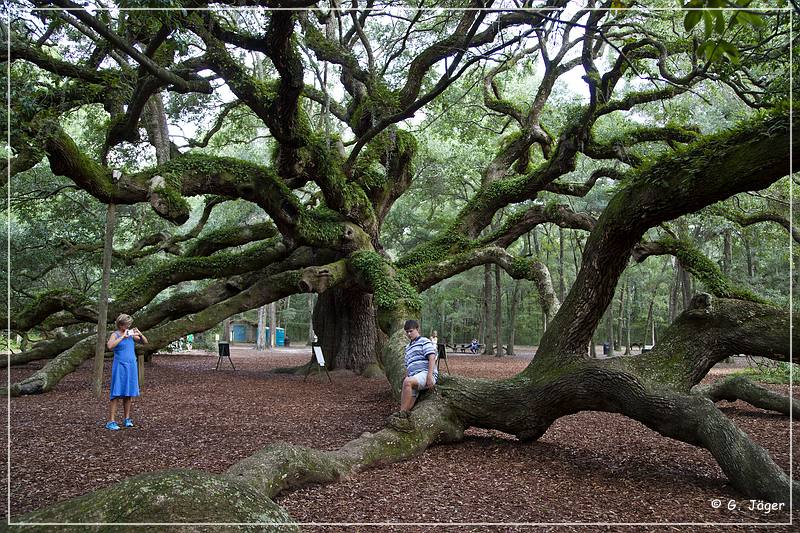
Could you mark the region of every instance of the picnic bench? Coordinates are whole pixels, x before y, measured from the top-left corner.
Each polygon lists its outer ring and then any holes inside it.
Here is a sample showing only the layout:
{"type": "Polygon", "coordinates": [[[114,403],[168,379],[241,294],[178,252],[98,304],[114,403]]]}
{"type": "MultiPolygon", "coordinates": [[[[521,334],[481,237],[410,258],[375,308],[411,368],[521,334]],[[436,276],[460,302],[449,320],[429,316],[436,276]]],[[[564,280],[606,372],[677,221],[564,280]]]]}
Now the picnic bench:
{"type": "MultiPolygon", "coordinates": [[[[451,344],[444,345],[449,348],[454,352],[458,352],[465,353],[471,348],[471,343],[461,343],[457,344],[449,345],[451,344]]],[[[483,345],[479,343],[477,346],[477,351],[480,351],[483,347],[483,345]]]]}

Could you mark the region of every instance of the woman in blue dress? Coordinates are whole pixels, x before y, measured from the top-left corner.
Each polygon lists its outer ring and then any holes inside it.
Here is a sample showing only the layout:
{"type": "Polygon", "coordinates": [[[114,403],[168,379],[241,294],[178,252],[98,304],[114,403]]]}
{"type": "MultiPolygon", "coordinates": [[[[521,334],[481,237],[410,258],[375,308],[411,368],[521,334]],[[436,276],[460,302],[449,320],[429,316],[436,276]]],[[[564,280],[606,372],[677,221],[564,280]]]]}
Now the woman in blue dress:
{"type": "Polygon", "coordinates": [[[113,332],[107,342],[107,347],[115,353],[112,366],[110,400],[110,413],[109,420],[105,427],[110,430],[119,430],[121,426],[115,421],[118,404],[121,398],[123,404],[124,418],[123,427],[134,427],[133,421],[130,416],[131,412],[132,397],[139,396],[138,371],[134,342],[138,342],[146,344],[148,339],[136,328],[130,329],[133,322],[132,317],[126,314],[120,314],[116,320],[117,331],[113,332]]]}

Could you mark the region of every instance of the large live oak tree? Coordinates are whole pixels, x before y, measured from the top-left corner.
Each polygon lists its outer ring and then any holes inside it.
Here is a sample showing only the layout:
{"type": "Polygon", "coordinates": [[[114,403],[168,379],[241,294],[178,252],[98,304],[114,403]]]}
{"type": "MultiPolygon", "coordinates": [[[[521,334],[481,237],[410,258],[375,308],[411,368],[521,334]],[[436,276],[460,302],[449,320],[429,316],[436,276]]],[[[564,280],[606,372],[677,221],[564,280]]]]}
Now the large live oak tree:
{"type": "MultiPolygon", "coordinates": [[[[497,9],[491,2],[464,2],[471,9],[440,12],[369,1],[351,8],[308,1],[175,2],[173,11],[95,11],[68,0],[37,1],[12,13],[10,51],[12,92],[11,179],[45,164],[102,204],[149,205],[163,219],[181,225],[190,219],[189,197],[207,195],[201,219],[184,233],[157,232],[114,252],[120,265],[144,265],[138,276],[114,286],[108,314],[132,313],[155,351],[185,334],[205,331],[230,316],[297,293],[319,292],[313,319],[330,365],[363,373],[384,372],[395,395],[404,377],[402,321],[420,315],[420,291],[476,266],[494,263],[515,278],[535,281],[549,325],[529,366],[512,379],[493,381],[444,376],[435,392],[423,394],[412,414],[411,432],[388,427],[329,452],[282,444],[272,445],[220,475],[185,470],[148,474],[26,516],[28,521],[287,521],[289,516],[269,500],[284,489],[336,480],[377,463],[403,460],[436,443],[459,441],[468,427],[496,428],[525,441],[538,439],[556,419],[585,409],[621,413],[666,436],[709,449],[736,489],[751,497],[784,502],[798,489],[772,458],[714,406],[716,400],[741,398],[763,408],[790,413],[792,402],[740,378],[708,387],[696,386],[716,362],[741,353],[784,361],[790,360],[789,312],[733,285],[714,264],[679,240],[648,241],[648,230],[746,191],[766,189],[789,173],[792,117],[781,91],[787,81],[787,13],[725,14],[721,26],[737,29],[737,42],[664,31],[681,14],[574,9],[562,0],[522,11],[497,9]],[[381,244],[381,228],[388,214],[413,183],[418,142],[405,123],[469,75],[479,80],[483,108],[513,132],[482,170],[480,186],[439,234],[392,260],[381,244]],[[673,254],[706,286],[648,354],[599,360],[587,358],[587,347],[631,258],[641,261],[656,254],[673,254]],[[705,136],[689,123],[641,124],[636,107],[702,92],[711,85],[725,87],[759,112],[742,124],[705,136]],[[589,234],[575,284],[560,303],[543,262],[508,252],[520,237],[545,222],[589,234]],[[271,136],[272,154],[262,162],[219,156],[204,148],[220,130],[236,124],[233,117],[256,123],[271,136]],[[192,107],[191,98],[207,107],[203,134],[179,146],[168,128],[170,103],[192,107]],[[268,221],[203,231],[213,210],[233,199],[249,200],[267,215],[268,221]],[[582,72],[586,99],[575,103],[562,121],[549,120],[556,83],[571,71],[582,72]],[[541,80],[525,101],[504,98],[502,76],[538,57],[541,80]],[[599,218],[571,209],[565,198],[586,196],[601,179],[617,185],[599,218]],[[70,116],[86,111],[103,116],[95,144],[69,134],[70,116]],[[626,126],[615,139],[597,136],[596,126],[613,116],[626,126]],[[153,149],[150,168],[139,158],[119,165],[132,146],[153,149]],[[167,292],[175,284],[200,281],[191,292],[167,292]],[[127,494],[157,491],[163,497],[131,501],[127,494]],[[263,6],[263,10],[229,11],[226,6],[263,6]],[[270,10],[315,6],[318,10],[270,10]]],[[[40,342],[13,357],[12,363],[49,358],[42,370],[11,386],[11,395],[45,393],[92,355],[95,338],[84,331],[97,317],[92,295],[60,287],[34,296],[21,290],[12,308],[11,329],[21,334],[62,329],[70,334],[40,342]]],[[[65,246],[61,257],[98,253],[101,243],[65,246]]],[[[791,221],[774,214],[772,219],[793,232],[791,221]]],[[[795,166],[800,146],[794,135],[795,166]]]]}

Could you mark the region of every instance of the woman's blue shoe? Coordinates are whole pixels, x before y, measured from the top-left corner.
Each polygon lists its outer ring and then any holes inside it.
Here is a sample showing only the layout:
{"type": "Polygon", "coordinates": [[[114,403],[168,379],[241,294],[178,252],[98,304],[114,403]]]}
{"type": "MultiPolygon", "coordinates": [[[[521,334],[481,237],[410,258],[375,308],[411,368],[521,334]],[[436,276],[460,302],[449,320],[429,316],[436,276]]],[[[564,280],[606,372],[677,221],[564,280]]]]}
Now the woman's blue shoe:
{"type": "Polygon", "coordinates": [[[126,428],[134,427],[134,424],[131,418],[125,418],[123,421],[123,426],[126,428]]]}
{"type": "Polygon", "coordinates": [[[105,426],[106,429],[116,431],[116,430],[120,430],[120,427],[116,421],[109,421],[105,426]]]}

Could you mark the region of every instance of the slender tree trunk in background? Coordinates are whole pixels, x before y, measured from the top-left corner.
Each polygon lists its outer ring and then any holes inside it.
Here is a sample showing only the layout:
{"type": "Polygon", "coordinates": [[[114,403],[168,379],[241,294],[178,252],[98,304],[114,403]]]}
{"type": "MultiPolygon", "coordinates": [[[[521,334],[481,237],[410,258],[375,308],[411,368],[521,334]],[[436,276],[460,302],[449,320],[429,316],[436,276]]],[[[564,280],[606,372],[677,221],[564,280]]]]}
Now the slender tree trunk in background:
{"type": "Polygon", "coordinates": [[[653,320],[651,322],[651,345],[654,346],[656,345],[656,336],[655,321],[653,316],[653,320]]]}
{"type": "Polygon", "coordinates": [[[614,355],[614,323],[613,302],[608,307],[606,314],[606,334],[608,345],[608,356],[614,355]]]}
{"type": "Polygon", "coordinates": [[[680,282],[680,276],[678,262],[679,261],[675,260],[675,273],[673,281],[671,285],[669,303],[669,323],[673,322],[677,316],[678,312],[678,294],[680,282]]]}
{"type": "MultiPolygon", "coordinates": [[[[631,330],[632,310],[633,304],[632,306],[631,284],[629,283],[627,288],[626,299],[626,318],[625,323],[626,343],[624,355],[631,355],[631,330]]],[[[634,286],[633,296],[635,299],[636,292],[634,286]]]]}
{"type": "Polygon", "coordinates": [[[622,350],[623,335],[624,331],[625,303],[627,280],[622,285],[620,291],[618,313],[617,312],[618,324],[618,334],[616,337],[615,350],[622,350]]]}
{"type": "Polygon", "coordinates": [[[255,345],[257,351],[264,351],[266,347],[265,337],[266,331],[266,306],[261,306],[258,310],[258,320],[256,340],[256,347],[255,345]]]}
{"type": "Polygon", "coordinates": [[[679,260],[678,262],[680,279],[682,299],[682,306],[678,311],[679,313],[689,308],[690,303],[692,296],[692,281],[689,273],[682,265],[679,260]]]}
{"type": "Polygon", "coordinates": [[[723,273],[725,276],[729,276],[731,271],[732,261],[732,245],[731,230],[730,228],[726,228],[723,233],[723,245],[722,268],[723,273]]]}
{"type": "Polygon", "coordinates": [[[276,331],[277,327],[276,314],[276,304],[277,303],[273,302],[268,305],[269,313],[269,322],[270,328],[268,346],[272,348],[276,347],[276,331]]]}
{"type": "Polygon", "coordinates": [[[501,268],[496,264],[494,268],[495,274],[495,335],[497,347],[495,354],[496,357],[502,357],[504,353],[503,351],[502,336],[502,300],[501,277],[501,268]]]}
{"type": "Polygon", "coordinates": [[[491,303],[493,299],[492,289],[493,285],[491,265],[484,265],[484,288],[483,317],[481,327],[483,338],[481,342],[484,346],[483,355],[492,355],[493,351],[492,347],[494,343],[491,324],[492,313],[491,312],[491,303]]]}
{"type": "MultiPolygon", "coordinates": [[[[533,236],[533,248],[535,256],[541,259],[541,252],[536,229],[529,233],[533,236]]],[[[541,317],[542,323],[542,332],[541,330],[542,336],[547,329],[548,325],[548,320],[547,315],[544,311],[544,309],[541,305],[542,309],[541,317]]]]}
{"type": "Polygon", "coordinates": [[[649,305],[645,328],[645,337],[643,342],[643,346],[649,343],[647,338],[649,331],[654,331],[653,324],[654,324],[653,315],[653,308],[655,299],[655,295],[651,300],[649,305]]]}
{"type": "Polygon", "coordinates": [[[589,354],[591,358],[597,358],[597,354],[595,337],[593,336],[590,343],[589,350],[589,354]]]}
{"type": "Polygon", "coordinates": [[[564,255],[564,230],[559,225],[559,256],[558,265],[559,287],[559,301],[564,302],[565,298],[565,294],[564,255]]]}
{"type": "Polygon", "coordinates": [[[313,324],[313,312],[315,301],[315,297],[314,293],[309,293],[308,296],[309,313],[308,334],[308,340],[307,344],[310,345],[315,341],[315,334],[313,324]]]}
{"type": "Polygon", "coordinates": [[[447,312],[447,308],[444,301],[443,301],[441,305],[440,312],[440,318],[439,327],[436,331],[440,332],[440,343],[445,344],[445,339],[441,337],[446,337],[447,312]]]}
{"type": "Polygon", "coordinates": [[[170,145],[168,127],[163,101],[160,93],[155,93],[150,97],[145,105],[142,115],[142,122],[148,135],[148,142],[155,148],[156,154],[157,164],[162,165],[170,160],[170,145]]]}
{"type": "Polygon", "coordinates": [[[457,311],[456,313],[455,309],[451,319],[450,328],[450,334],[449,341],[451,345],[455,345],[456,343],[456,338],[455,336],[456,332],[455,328],[456,322],[456,318],[457,311]]]}
{"type": "Polygon", "coordinates": [[[228,318],[223,321],[222,341],[230,342],[231,338],[231,320],[232,319],[228,318]]]}
{"type": "Polygon", "coordinates": [[[108,306],[108,290],[110,278],[111,261],[113,249],[113,235],[116,218],[116,204],[110,203],[107,208],[102,267],[102,276],[98,307],[97,341],[95,354],[92,390],[97,398],[102,398],[102,391],[104,360],[104,356],[106,348],[106,333],[108,306]]]}
{"type": "Polygon", "coordinates": [[[521,284],[521,280],[514,280],[513,285],[513,289],[509,304],[509,326],[508,349],[507,354],[511,356],[515,355],[514,344],[515,346],[515,338],[517,314],[518,305],[521,292],[520,288],[521,284]]]}
{"type": "Polygon", "coordinates": [[[746,228],[742,228],[741,234],[743,243],[745,250],[746,261],[747,267],[747,272],[748,278],[752,279],[755,275],[755,268],[752,251],[751,249],[749,240],[747,236],[747,232],[746,228]]]}
{"type": "MultiPolygon", "coordinates": [[[[284,323],[286,319],[286,315],[284,312],[284,315],[278,319],[277,327],[284,329],[285,333],[288,328],[288,322],[284,323]]],[[[285,311],[291,308],[291,295],[287,295],[285,299],[283,299],[283,310],[285,311]]]]}

